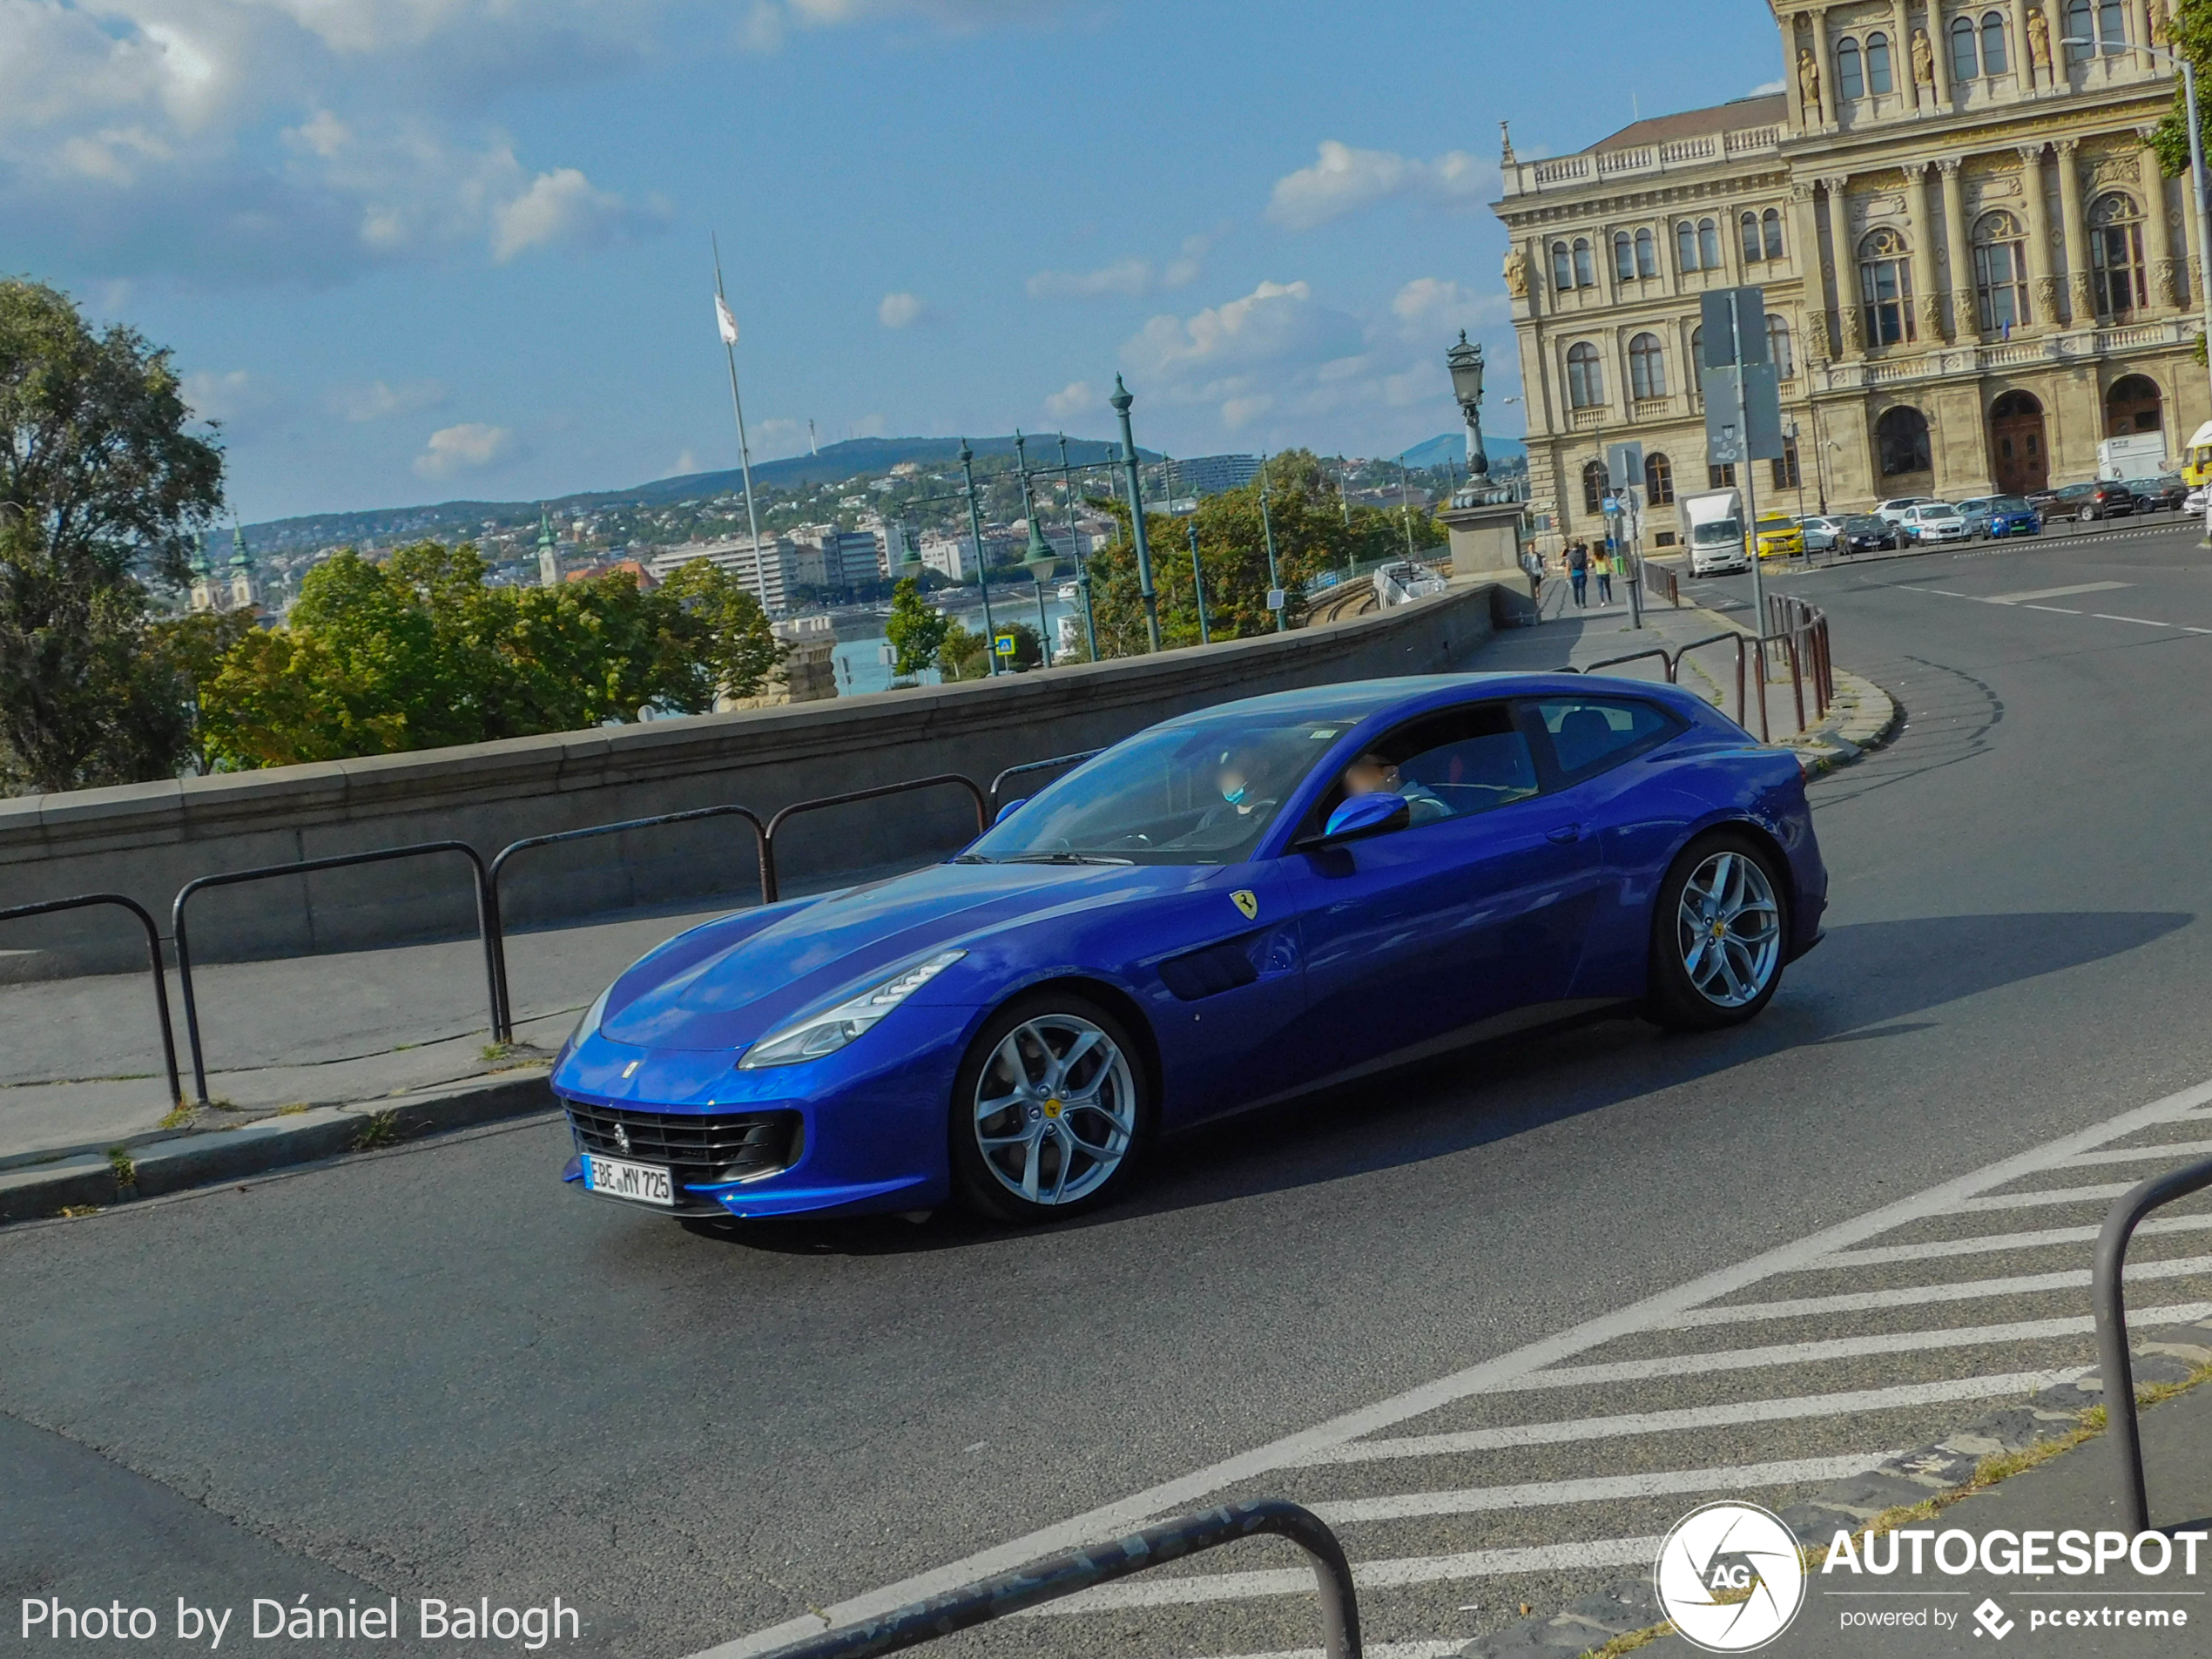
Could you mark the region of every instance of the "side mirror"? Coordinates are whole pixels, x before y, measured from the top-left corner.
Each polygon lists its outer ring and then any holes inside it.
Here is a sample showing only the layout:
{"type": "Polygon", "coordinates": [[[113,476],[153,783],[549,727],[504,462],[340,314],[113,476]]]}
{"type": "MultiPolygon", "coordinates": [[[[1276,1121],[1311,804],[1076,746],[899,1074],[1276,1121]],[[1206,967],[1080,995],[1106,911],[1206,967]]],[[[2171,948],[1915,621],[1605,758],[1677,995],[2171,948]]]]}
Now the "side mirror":
{"type": "Polygon", "coordinates": [[[1388,792],[1372,792],[1349,797],[1331,812],[1319,842],[1323,844],[1339,843],[1407,826],[1411,819],[1411,805],[1402,795],[1388,792]]]}
{"type": "Polygon", "coordinates": [[[1000,807],[993,820],[994,826],[1005,821],[1020,807],[1026,803],[1027,797],[1006,802],[1000,807]]]}

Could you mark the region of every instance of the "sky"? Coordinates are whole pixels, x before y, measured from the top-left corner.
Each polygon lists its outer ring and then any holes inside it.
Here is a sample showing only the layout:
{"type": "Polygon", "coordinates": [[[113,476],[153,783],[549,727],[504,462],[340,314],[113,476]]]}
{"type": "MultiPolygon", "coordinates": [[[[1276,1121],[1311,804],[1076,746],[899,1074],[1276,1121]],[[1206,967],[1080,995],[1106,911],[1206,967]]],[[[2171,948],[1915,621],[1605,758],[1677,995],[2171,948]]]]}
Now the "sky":
{"type": "Polygon", "coordinates": [[[1769,6],[1748,1],[1652,6],[1627,0],[1386,0],[1372,6],[1224,0],[0,0],[0,268],[66,288],[98,323],[125,322],[172,351],[195,410],[220,425],[232,507],[245,519],[462,498],[528,499],[736,464],[736,437],[710,296],[718,236],[756,459],[853,436],[1055,432],[1113,437],[1107,394],[1125,376],[1139,443],[1182,455],[1286,448],[1386,455],[1458,426],[1442,355],[1464,327],[1490,357],[1486,431],[1523,431],[1495,201],[1501,119],[1522,158],[1575,152],[1636,118],[1749,95],[1782,73],[1769,6]]]}

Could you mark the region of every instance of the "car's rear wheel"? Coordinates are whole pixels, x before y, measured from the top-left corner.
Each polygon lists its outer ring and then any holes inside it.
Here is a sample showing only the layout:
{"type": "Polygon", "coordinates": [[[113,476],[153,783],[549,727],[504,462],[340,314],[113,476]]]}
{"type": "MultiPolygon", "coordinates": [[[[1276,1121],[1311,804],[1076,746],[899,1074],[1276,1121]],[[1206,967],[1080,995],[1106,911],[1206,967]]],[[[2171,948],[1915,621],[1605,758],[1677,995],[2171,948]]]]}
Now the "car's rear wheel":
{"type": "Polygon", "coordinates": [[[1773,854],[1742,832],[1723,830],[1701,836],[1676,859],[1660,890],[1654,915],[1649,1014],[1657,1023],[1678,1029],[1716,1029],[1755,1018],[1771,999],[1781,980],[1787,933],[1786,882],[1773,854]]]}
{"type": "Polygon", "coordinates": [[[995,1220],[1032,1224],[1071,1216],[1103,1204],[1124,1184],[1146,1137],[1152,1109],[1142,1055],[1121,1019],[1103,1007],[1071,993],[1046,992],[1008,1004],[980,1031],[955,1079],[950,1126],[952,1170],[958,1196],[968,1209],[995,1220]]]}

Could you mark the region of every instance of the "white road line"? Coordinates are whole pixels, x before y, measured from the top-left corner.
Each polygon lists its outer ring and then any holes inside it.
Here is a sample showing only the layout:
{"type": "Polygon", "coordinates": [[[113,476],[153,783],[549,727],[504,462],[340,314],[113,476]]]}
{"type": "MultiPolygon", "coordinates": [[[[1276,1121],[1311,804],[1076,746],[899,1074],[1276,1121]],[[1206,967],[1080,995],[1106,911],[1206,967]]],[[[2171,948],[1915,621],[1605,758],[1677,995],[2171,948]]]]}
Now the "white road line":
{"type": "MultiPolygon", "coordinates": [[[[1676,1321],[1676,1329],[1839,1312],[1856,1312],[2020,1295],[2085,1287],[2090,1283],[2090,1270],[2083,1268],[2037,1274],[1903,1287],[1759,1303],[1739,1304],[1688,1312],[1676,1321]]],[[[2212,1270],[2212,1255],[2129,1264],[2128,1278],[2169,1278],[2212,1270]]]]}
{"type": "MultiPolygon", "coordinates": [[[[1366,1645],[1362,1649],[1367,1659],[1454,1659],[1467,1644],[1465,1637],[1440,1641],[1412,1641],[1366,1645]]],[[[1314,1648],[1261,1654],[1219,1656],[1219,1659],[1327,1659],[1323,1649],[1314,1648]]]]}
{"type": "Polygon", "coordinates": [[[1951,1213],[1972,1213],[2104,1200],[2118,1197],[2133,1189],[2134,1183],[2118,1183],[1964,1198],[1951,1206],[1951,1213]]]}
{"type": "Polygon", "coordinates": [[[2054,1167],[2070,1168],[2169,1159],[2176,1163],[2212,1156],[2212,1142],[2171,1143],[2144,1147],[2101,1150],[2074,1155],[2061,1161],[2054,1167]]]}
{"type": "Polygon", "coordinates": [[[1903,1453],[1902,1448],[1848,1455],[1799,1459],[1746,1465],[1410,1494],[1308,1505],[1312,1511],[1331,1525],[1437,1516],[1682,1494],[1740,1490],[1837,1480],[1867,1472],[1903,1453]]]}
{"type": "Polygon", "coordinates": [[[2166,628],[2174,625],[2167,622],[2103,613],[2091,613],[2094,619],[2110,620],[2141,625],[2166,628]]]}
{"type": "MultiPolygon", "coordinates": [[[[2093,1316],[2083,1315],[1973,1326],[1872,1334],[1741,1349],[1658,1356],[1622,1361],[1550,1368],[1494,1385],[1491,1392],[1516,1392],[1817,1363],[1833,1359],[2047,1339],[2087,1333],[2095,1328],[2093,1316]]],[[[2178,1323],[2212,1316],[2212,1301],[2131,1309],[2129,1318],[2178,1323]]]]}
{"type": "MultiPolygon", "coordinates": [[[[2161,1125],[2212,1102],[2212,1082],[2158,1099],[1558,1332],[1183,1474],[901,1580],[830,1602],[825,1608],[832,1625],[864,1620],[1017,1567],[1043,1555],[1111,1536],[1198,1502],[1225,1487],[1298,1462],[1306,1455],[1386,1429],[1621,1337],[1665,1325],[1676,1315],[1777,1275],[1795,1271],[1904,1225],[1953,1211],[1963,1199],[2037,1173],[2054,1161],[2161,1125]]],[[[705,1650],[696,1659],[748,1659],[825,1629],[823,1618],[806,1612],[705,1650]]]]}
{"type": "MultiPolygon", "coordinates": [[[[1569,1570],[1595,1566],[1648,1565],[1654,1558],[1663,1538],[1653,1535],[1564,1544],[1487,1549],[1449,1555],[1389,1559],[1353,1564],[1354,1582],[1362,1589],[1402,1587],[1502,1575],[1569,1570]]],[[[1099,1586],[1015,1615],[1027,1618],[1060,1616],[1106,1610],[1189,1605],[1315,1592],[1313,1571],[1300,1568],[1163,1578],[1136,1578],[1099,1586]]]]}
{"type": "Polygon", "coordinates": [[[1829,1393],[1764,1399],[1363,1441],[1326,1448],[1298,1460],[1301,1467],[1449,1455],[1756,1423],[1837,1416],[1965,1400],[2022,1398],[2080,1374],[2079,1366],[2060,1370],[2008,1372],[1829,1393]]]}
{"type": "MultiPolygon", "coordinates": [[[[2094,1241],[2101,1230],[2097,1225],[2084,1225],[1989,1235],[1842,1251],[1811,1265],[1813,1271],[1839,1271],[1858,1266],[1932,1259],[2002,1251],[2006,1251],[2094,1241]]],[[[2212,1229],[2212,1215],[2155,1217],[2138,1225],[2135,1236],[2212,1229]]]]}
{"type": "Polygon", "coordinates": [[[1986,597],[1984,602],[1999,604],[2017,604],[2027,602],[2125,589],[2134,584],[2108,580],[2097,582],[2029,590],[2013,591],[1986,597]]]}
{"type": "Polygon", "coordinates": [[[1925,591],[1943,597],[1967,597],[1968,596],[1952,590],[1925,590],[1925,591]]]}
{"type": "Polygon", "coordinates": [[[2028,604],[2021,607],[2038,610],[2078,617],[2085,614],[2078,610],[2042,604],[2028,604]]]}
{"type": "Polygon", "coordinates": [[[2199,635],[2212,635],[2212,629],[2185,625],[2182,631],[2199,635]]]}

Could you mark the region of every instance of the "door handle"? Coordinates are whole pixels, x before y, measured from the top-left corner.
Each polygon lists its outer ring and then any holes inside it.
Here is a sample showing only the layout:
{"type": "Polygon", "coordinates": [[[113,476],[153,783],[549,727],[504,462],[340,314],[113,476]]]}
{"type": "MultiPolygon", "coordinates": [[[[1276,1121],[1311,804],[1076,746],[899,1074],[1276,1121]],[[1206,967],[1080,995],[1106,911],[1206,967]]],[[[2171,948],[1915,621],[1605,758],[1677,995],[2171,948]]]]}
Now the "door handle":
{"type": "Polygon", "coordinates": [[[1578,841],[1581,837],[1582,826],[1578,824],[1569,824],[1553,828],[1547,832],[1548,840],[1554,843],[1569,844],[1578,841]]]}

